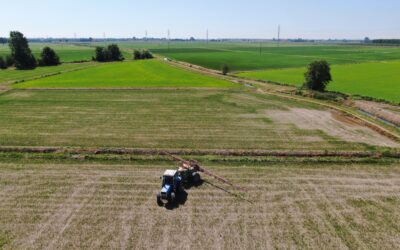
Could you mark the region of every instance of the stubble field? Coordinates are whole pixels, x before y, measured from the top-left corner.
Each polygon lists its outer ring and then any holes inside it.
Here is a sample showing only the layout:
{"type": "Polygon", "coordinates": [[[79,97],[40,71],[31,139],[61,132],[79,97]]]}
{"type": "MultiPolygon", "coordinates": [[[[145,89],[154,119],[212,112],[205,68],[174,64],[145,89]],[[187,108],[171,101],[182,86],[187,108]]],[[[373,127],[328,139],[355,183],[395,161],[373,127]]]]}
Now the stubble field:
{"type": "Polygon", "coordinates": [[[159,175],[166,169],[175,167],[173,163],[73,162],[25,162],[0,163],[0,241],[6,249],[24,248],[39,249],[56,249],[86,248],[107,249],[111,248],[126,249],[158,249],[162,248],[205,249],[219,248],[228,249],[302,248],[315,249],[348,249],[366,248],[395,249],[399,244],[400,200],[399,196],[400,170],[398,162],[382,164],[374,163],[355,164],[351,163],[278,163],[273,161],[254,165],[207,164],[208,169],[245,188],[246,192],[238,192],[208,177],[200,187],[187,190],[187,197],[181,200],[181,205],[168,208],[158,208],[154,195],[160,187],[159,175]]]}

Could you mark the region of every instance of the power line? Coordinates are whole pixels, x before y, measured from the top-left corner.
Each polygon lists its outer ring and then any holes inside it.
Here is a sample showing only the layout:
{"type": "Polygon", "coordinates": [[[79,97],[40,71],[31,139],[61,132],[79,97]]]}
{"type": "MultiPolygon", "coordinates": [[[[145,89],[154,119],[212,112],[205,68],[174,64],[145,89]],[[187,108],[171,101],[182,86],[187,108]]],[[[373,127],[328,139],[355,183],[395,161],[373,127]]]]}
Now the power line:
{"type": "Polygon", "coordinates": [[[280,35],[281,29],[280,25],[278,25],[278,48],[280,45],[280,35]]]}

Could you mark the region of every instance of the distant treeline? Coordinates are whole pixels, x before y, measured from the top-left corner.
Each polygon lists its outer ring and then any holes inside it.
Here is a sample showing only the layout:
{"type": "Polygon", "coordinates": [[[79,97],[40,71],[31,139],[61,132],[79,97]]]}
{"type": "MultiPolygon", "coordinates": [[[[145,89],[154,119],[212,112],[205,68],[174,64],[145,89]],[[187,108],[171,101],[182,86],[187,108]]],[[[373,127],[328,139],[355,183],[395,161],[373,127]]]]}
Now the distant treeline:
{"type": "Polygon", "coordinates": [[[400,39],[376,39],[371,41],[373,42],[371,43],[378,44],[391,44],[400,45],[400,39]]]}

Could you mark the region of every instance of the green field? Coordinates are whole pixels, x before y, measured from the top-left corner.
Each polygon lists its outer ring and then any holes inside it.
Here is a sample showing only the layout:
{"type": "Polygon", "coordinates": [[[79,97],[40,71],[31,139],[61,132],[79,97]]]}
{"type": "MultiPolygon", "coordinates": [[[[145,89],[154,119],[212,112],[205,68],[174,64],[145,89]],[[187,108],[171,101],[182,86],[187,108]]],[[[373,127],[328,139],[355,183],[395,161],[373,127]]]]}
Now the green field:
{"type": "Polygon", "coordinates": [[[56,146],[95,147],[114,147],[172,149],[249,149],[292,150],[356,150],[375,149],[370,145],[394,146],[398,145],[368,129],[353,125],[349,126],[330,117],[330,112],[315,105],[268,96],[235,90],[167,90],[115,91],[99,90],[95,91],[69,90],[45,90],[41,91],[15,90],[0,95],[0,146],[56,146]],[[292,113],[293,109],[308,113],[309,119],[321,119],[322,115],[327,120],[318,127],[304,129],[302,124],[296,124],[298,118],[287,122],[286,117],[292,113]],[[331,134],[329,129],[341,132],[331,134]]]}
{"type": "Polygon", "coordinates": [[[16,70],[14,69],[0,70],[0,85],[10,82],[20,81],[25,80],[34,79],[49,75],[58,74],[63,72],[67,72],[76,70],[87,69],[85,68],[96,66],[96,63],[81,63],[79,64],[63,64],[58,66],[44,67],[38,67],[33,70],[16,70]]]}
{"type": "MultiPolygon", "coordinates": [[[[375,62],[344,65],[332,65],[332,72],[333,82],[328,85],[328,90],[340,92],[355,95],[365,96],[388,100],[396,103],[400,103],[400,74],[398,73],[400,68],[400,61],[393,61],[389,62],[375,62]]],[[[304,81],[304,73],[306,72],[306,68],[291,68],[293,69],[271,70],[244,72],[239,74],[239,76],[287,84],[291,84],[295,86],[301,86],[304,81]]]]}
{"type": "MultiPolygon", "coordinates": [[[[95,49],[91,47],[73,45],[73,44],[52,43],[48,44],[44,43],[29,43],[30,47],[35,57],[39,58],[42,50],[46,45],[54,49],[60,58],[61,62],[72,62],[86,60],[91,60],[95,53],[94,54],[95,49]]],[[[8,46],[0,45],[0,56],[8,55],[10,52],[8,46]]]]}
{"type": "Polygon", "coordinates": [[[192,43],[187,42],[175,43],[171,43],[169,49],[167,43],[152,43],[120,43],[121,48],[149,48],[153,52],[160,55],[174,59],[187,62],[209,68],[219,70],[223,64],[228,64],[233,71],[286,68],[293,67],[303,67],[316,60],[324,59],[328,61],[332,64],[344,64],[370,61],[393,60],[400,59],[400,47],[380,47],[353,45],[314,45],[287,43],[282,44],[278,47],[277,43],[263,43],[260,55],[260,45],[257,43],[231,43],[227,42],[223,43],[211,42],[209,44],[196,42],[192,43]]]}
{"type": "Polygon", "coordinates": [[[240,85],[210,77],[192,73],[184,70],[173,67],[163,62],[156,60],[146,60],[142,61],[121,62],[102,64],[83,70],[63,74],[14,85],[14,88],[140,88],[151,87],[155,88],[162,87],[205,87],[220,88],[239,87],[240,85]]]}

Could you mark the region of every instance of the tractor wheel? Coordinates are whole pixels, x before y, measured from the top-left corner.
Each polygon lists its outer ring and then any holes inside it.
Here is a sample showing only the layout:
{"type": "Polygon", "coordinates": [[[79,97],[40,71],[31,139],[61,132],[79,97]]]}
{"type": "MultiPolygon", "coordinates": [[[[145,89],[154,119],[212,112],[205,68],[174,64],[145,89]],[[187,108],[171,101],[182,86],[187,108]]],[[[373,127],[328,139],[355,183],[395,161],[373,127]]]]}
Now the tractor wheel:
{"type": "Polygon", "coordinates": [[[198,184],[200,182],[201,178],[199,173],[196,172],[192,174],[192,179],[194,184],[198,184]]]}
{"type": "Polygon", "coordinates": [[[161,199],[161,194],[159,193],[157,193],[157,202],[158,206],[163,206],[164,204],[161,199]]]}
{"type": "Polygon", "coordinates": [[[173,192],[172,191],[170,198],[170,203],[174,203],[176,198],[176,194],[173,192]]]}

